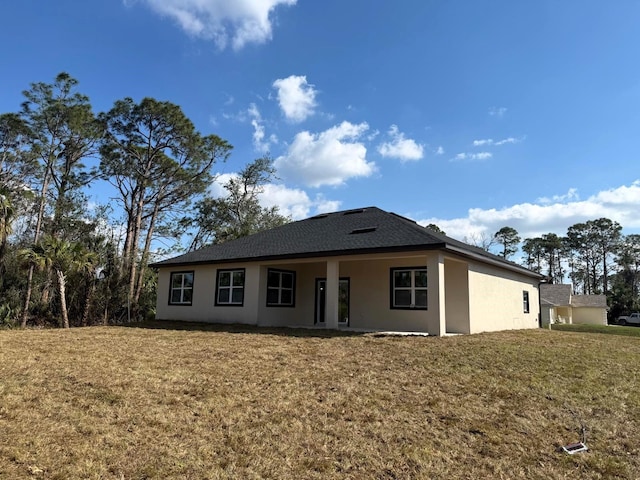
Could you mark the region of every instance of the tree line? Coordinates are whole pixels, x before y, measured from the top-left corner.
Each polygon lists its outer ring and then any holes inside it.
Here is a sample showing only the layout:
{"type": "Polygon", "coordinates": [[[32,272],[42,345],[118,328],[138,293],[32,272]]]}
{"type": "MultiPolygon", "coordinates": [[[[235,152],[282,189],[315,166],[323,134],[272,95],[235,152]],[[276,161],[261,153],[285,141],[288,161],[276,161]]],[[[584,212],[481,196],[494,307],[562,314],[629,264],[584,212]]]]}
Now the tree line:
{"type": "Polygon", "coordinates": [[[516,230],[510,227],[503,227],[492,236],[492,243],[500,247],[499,254],[508,260],[521,249],[523,254],[521,263],[528,268],[544,275],[549,283],[571,283],[576,294],[606,294],[611,317],[616,319],[619,314],[640,310],[640,234],[622,235],[622,225],[605,217],[573,224],[568,228],[565,236],[549,233],[533,238],[527,238],[522,241],[516,230]]]}
{"type": "Polygon", "coordinates": [[[275,174],[272,160],[267,156],[252,161],[238,174],[225,183],[226,197],[212,197],[211,192],[215,166],[229,158],[233,146],[215,134],[201,135],[178,105],[145,97],[139,103],[130,98],[118,99],[109,111],[94,114],[89,98],[78,90],[78,81],[66,73],[59,73],[52,83],[36,82],[23,92],[24,100],[19,111],[0,114],[0,326],[57,325],[65,327],[143,319],[155,313],[156,274],[147,267],[154,255],[167,254],[186,244],[192,249],[242,236],[289,221],[276,209],[259,206],[258,195],[275,174]],[[89,192],[109,192],[107,197],[92,201],[89,192]]]}
{"type": "MultiPolygon", "coordinates": [[[[262,208],[257,199],[264,186],[275,178],[274,162],[267,156],[253,160],[224,184],[226,196],[211,196],[211,184],[216,180],[215,167],[229,158],[233,146],[215,134],[202,135],[177,104],[150,98],[117,100],[109,111],[94,114],[89,98],[78,90],[78,81],[66,73],[59,73],[52,83],[36,82],[23,92],[24,100],[19,111],[0,114],[0,326],[55,325],[64,327],[112,323],[143,319],[154,314],[157,276],[147,265],[157,256],[178,252],[184,244],[190,250],[244,236],[291,221],[275,208],[262,208]],[[105,191],[108,197],[92,201],[89,192],[105,191]]],[[[640,309],[640,235],[622,235],[622,226],[608,219],[602,218],[572,225],[563,237],[550,233],[522,240],[514,228],[504,227],[490,237],[464,239],[487,250],[499,248],[498,254],[509,260],[521,249],[523,265],[544,275],[550,283],[571,282],[576,293],[607,295],[611,316],[640,309]]]]}

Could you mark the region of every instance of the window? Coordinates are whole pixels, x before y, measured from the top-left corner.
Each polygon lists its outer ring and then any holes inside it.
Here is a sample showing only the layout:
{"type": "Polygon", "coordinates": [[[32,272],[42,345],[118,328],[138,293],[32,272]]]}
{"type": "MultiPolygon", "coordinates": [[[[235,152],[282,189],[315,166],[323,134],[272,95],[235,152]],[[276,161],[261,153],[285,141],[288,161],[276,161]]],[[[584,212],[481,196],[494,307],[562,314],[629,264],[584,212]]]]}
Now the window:
{"type": "Polygon", "coordinates": [[[192,305],[194,272],[171,272],[170,281],[169,304],[172,305],[192,305]]]}
{"type": "Polygon", "coordinates": [[[529,292],[527,291],[523,291],[523,309],[524,313],[528,313],[530,312],[529,297],[529,292]]]}
{"type": "Polygon", "coordinates": [[[295,276],[295,272],[279,270],[269,269],[267,273],[267,306],[294,306],[295,276]]]}
{"type": "Polygon", "coordinates": [[[422,267],[410,267],[406,268],[399,268],[391,269],[391,308],[422,309],[427,309],[427,269],[422,267]]]}
{"type": "Polygon", "coordinates": [[[216,298],[215,305],[243,306],[244,295],[245,269],[237,269],[235,270],[218,270],[216,293],[216,298]]]}

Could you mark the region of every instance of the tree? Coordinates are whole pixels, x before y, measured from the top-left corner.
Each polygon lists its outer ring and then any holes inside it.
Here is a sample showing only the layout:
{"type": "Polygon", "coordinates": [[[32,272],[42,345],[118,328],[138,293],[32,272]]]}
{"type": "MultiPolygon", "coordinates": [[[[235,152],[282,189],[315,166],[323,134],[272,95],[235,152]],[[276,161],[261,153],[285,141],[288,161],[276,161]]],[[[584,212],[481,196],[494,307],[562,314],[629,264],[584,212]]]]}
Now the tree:
{"type": "Polygon", "coordinates": [[[468,244],[484,250],[488,252],[494,243],[494,237],[488,235],[484,232],[479,233],[472,233],[464,237],[463,241],[468,244]]]}
{"type": "Polygon", "coordinates": [[[66,296],[67,275],[72,271],[90,268],[95,262],[95,254],[86,250],[78,243],[70,243],[52,236],[45,236],[42,241],[28,249],[19,251],[19,255],[23,261],[28,264],[30,268],[35,268],[42,270],[50,268],[54,271],[57,282],[63,328],[70,328],[66,296]]]}
{"type": "Polygon", "coordinates": [[[4,283],[5,271],[4,259],[7,247],[8,236],[12,233],[12,223],[15,213],[8,191],[5,187],[0,186],[0,291],[4,283]]]}
{"type": "Polygon", "coordinates": [[[275,171],[272,160],[268,157],[262,157],[247,165],[237,176],[230,178],[224,187],[227,192],[226,196],[218,198],[205,198],[196,205],[197,216],[193,219],[185,218],[182,225],[195,227],[195,233],[190,246],[190,250],[197,249],[211,243],[221,243],[282,225],[290,221],[287,217],[280,215],[277,207],[262,207],[259,202],[259,196],[264,190],[264,186],[275,178],[275,171]]]}
{"type": "Polygon", "coordinates": [[[621,314],[636,311],[640,308],[640,235],[636,234],[632,234],[621,238],[618,249],[617,262],[619,270],[612,278],[612,291],[610,292],[611,302],[611,310],[610,314],[614,318],[621,314]]]}
{"type": "Polygon", "coordinates": [[[511,227],[505,226],[500,229],[499,231],[494,234],[494,241],[503,246],[501,255],[506,259],[513,255],[517,252],[519,243],[520,243],[521,239],[515,229],[511,227]]]}
{"type": "Polygon", "coordinates": [[[27,149],[30,136],[30,131],[28,125],[18,114],[12,113],[0,114],[0,188],[4,188],[5,194],[12,196],[11,201],[16,202],[14,195],[27,189],[29,184],[33,177],[37,165],[31,151],[27,149]]]}
{"type": "Polygon", "coordinates": [[[611,255],[617,251],[620,245],[622,235],[621,234],[622,226],[616,222],[606,218],[601,218],[586,222],[591,230],[591,235],[602,264],[602,292],[608,294],[609,260],[611,255]]]}
{"type": "Polygon", "coordinates": [[[581,291],[586,294],[594,294],[599,293],[597,285],[599,259],[596,251],[591,229],[588,223],[581,222],[570,226],[567,231],[567,245],[570,250],[571,256],[570,263],[571,271],[570,276],[572,280],[575,291],[581,291]]]}
{"type": "Polygon", "coordinates": [[[145,98],[137,105],[130,97],[116,102],[111,110],[99,116],[107,133],[101,148],[101,174],[119,191],[119,201],[124,209],[126,226],[122,267],[128,279],[127,296],[135,307],[142,291],[145,270],[156,231],[175,232],[175,228],[161,228],[174,222],[176,216],[186,211],[191,203],[205,192],[212,180],[212,168],[215,163],[227,159],[232,146],[215,135],[201,136],[179,107],[169,102],[161,102],[151,98],[145,98]]]}
{"type": "Polygon", "coordinates": [[[538,273],[542,273],[543,242],[541,238],[537,237],[535,238],[529,238],[524,240],[522,248],[523,251],[527,256],[525,260],[525,265],[530,269],[538,273]]]}
{"type": "Polygon", "coordinates": [[[583,291],[588,294],[601,292],[608,293],[609,287],[609,281],[610,261],[612,256],[617,250],[620,244],[622,227],[618,223],[606,218],[601,218],[570,226],[567,233],[567,243],[572,253],[572,278],[580,279],[583,286],[583,291]]]}
{"type": "Polygon", "coordinates": [[[546,262],[548,270],[547,276],[550,282],[558,284],[562,283],[564,278],[564,271],[562,267],[564,247],[563,239],[554,233],[548,233],[542,235],[540,239],[540,247],[542,251],[542,255],[546,262]]]}
{"type": "Polygon", "coordinates": [[[430,223],[425,228],[429,229],[437,233],[444,235],[446,235],[446,233],[438,226],[436,224],[430,223]]]}
{"type": "MultiPolygon", "coordinates": [[[[82,212],[82,207],[77,205],[84,199],[80,190],[87,185],[90,177],[85,171],[82,160],[93,153],[96,141],[101,135],[99,126],[94,119],[88,97],[75,91],[78,82],[68,74],[63,72],[58,75],[52,84],[39,82],[32,84],[30,89],[22,93],[26,99],[22,105],[21,118],[28,129],[28,144],[31,154],[39,160],[36,182],[37,200],[33,238],[33,243],[38,243],[43,230],[46,210],[49,204],[51,187],[53,183],[53,218],[49,228],[49,234],[56,236],[63,230],[64,223],[63,219],[69,212],[72,204],[76,205],[76,212],[82,212]]],[[[28,272],[22,320],[22,325],[26,327],[33,284],[33,266],[28,272]]]]}

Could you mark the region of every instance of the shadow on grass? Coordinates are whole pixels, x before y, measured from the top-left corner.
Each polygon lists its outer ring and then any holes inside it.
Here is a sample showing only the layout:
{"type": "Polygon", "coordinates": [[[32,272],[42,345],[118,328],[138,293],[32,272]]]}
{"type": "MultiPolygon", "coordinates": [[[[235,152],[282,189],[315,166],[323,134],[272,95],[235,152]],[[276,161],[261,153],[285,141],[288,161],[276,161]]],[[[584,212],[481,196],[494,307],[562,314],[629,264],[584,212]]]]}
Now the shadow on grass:
{"type": "Polygon", "coordinates": [[[197,322],[174,321],[160,320],[151,320],[149,321],[136,322],[121,324],[120,326],[131,328],[153,329],[160,330],[174,330],[231,333],[244,334],[261,334],[292,337],[327,338],[340,337],[361,336],[368,332],[341,330],[334,330],[318,328],[264,327],[241,324],[228,324],[197,322]]]}

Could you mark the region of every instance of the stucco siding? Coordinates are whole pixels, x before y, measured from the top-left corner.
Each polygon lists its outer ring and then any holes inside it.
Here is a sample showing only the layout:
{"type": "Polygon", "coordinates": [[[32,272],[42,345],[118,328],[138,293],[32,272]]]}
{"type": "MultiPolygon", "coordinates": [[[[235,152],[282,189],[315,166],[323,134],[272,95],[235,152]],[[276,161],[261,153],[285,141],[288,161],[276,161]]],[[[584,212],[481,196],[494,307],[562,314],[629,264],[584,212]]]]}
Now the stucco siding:
{"type": "Polygon", "coordinates": [[[447,333],[469,333],[520,328],[534,328],[538,326],[538,298],[537,281],[524,275],[452,255],[445,256],[440,251],[422,251],[391,256],[382,254],[362,256],[309,259],[288,263],[282,261],[166,268],[159,268],[157,319],[227,323],[242,323],[269,326],[288,326],[313,327],[316,313],[316,281],[327,277],[327,260],[338,261],[339,278],[349,278],[349,328],[368,330],[411,331],[424,332],[436,335],[447,333]],[[403,267],[427,268],[427,309],[397,309],[391,307],[391,270],[403,267]],[[217,272],[219,268],[226,269],[245,268],[244,302],[242,306],[215,306],[217,272]],[[295,272],[295,306],[266,306],[268,268],[295,272]],[[194,276],[192,305],[187,306],[169,305],[170,273],[192,271],[194,276]],[[529,291],[529,313],[523,313],[522,291],[529,291]]]}
{"type": "MultiPolygon", "coordinates": [[[[433,310],[410,310],[392,309],[390,305],[391,297],[390,277],[392,268],[405,267],[427,267],[427,255],[416,258],[374,259],[359,261],[348,261],[340,263],[340,276],[350,278],[350,328],[401,331],[412,331],[429,332],[429,317],[433,310]]],[[[428,277],[428,289],[432,278],[428,277]]]]}
{"type": "Polygon", "coordinates": [[[536,280],[516,273],[479,263],[469,263],[469,283],[470,333],[515,329],[538,328],[539,307],[538,284],[536,280]],[[523,291],[529,292],[529,313],[524,313],[523,302],[523,291]]]}
{"type": "Polygon", "coordinates": [[[469,302],[468,287],[469,282],[468,263],[460,261],[455,261],[451,259],[445,259],[445,279],[446,333],[470,334],[469,302]]]}
{"type": "Polygon", "coordinates": [[[258,308],[258,286],[257,282],[260,266],[249,264],[224,265],[224,269],[245,268],[245,282],[244,301],[242,306],[215,306],[215,296],[217,267],[210,265],[159,269],[158,288],[158,298],[156,308],[156,319],[165,320],[198,321],[203,322],[256,324],[256,320],[258,308]],[[193,290],[193,299],[191,305],[169,305],[170,276],[172,272],[187,272],[194,271],[193,290]]]}
{"type": "Polygon", "coordinates": [[[261,270],[261,278],[259,308],[257,317],[259,325],[268,326],[285,326],[310,327],[314,326],[315,276],[325,276],[326,272],[324,263],[309,263],[305,264],[279,264],[263,266],[261,270]],[[295,294],[295,307],[288,307],[266,306],[267,272],[269,268],[273,268],[292,271],[296,273],[295,294]]]}
{"type": "Polygon", "coordinates": [[[573,307],[573,324],[582,324],[605,325],[607,324],[607,314],[606,309],[602,308],[578,307],[573,307]]]}

